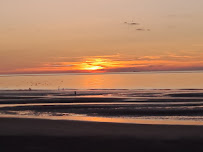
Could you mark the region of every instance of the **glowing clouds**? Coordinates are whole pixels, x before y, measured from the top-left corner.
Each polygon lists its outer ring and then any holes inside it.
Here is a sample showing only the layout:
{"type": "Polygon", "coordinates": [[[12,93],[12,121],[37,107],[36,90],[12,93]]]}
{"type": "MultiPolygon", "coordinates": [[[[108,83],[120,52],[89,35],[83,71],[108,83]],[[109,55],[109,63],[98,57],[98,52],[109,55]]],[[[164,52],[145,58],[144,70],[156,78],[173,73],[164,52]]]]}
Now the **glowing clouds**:
{"type": "Polygon", "coordinates": [[[84,70],[97,70],[104,69],[104,67],[100,66],[96,66],[86,65],[84,68],[84,70]]]}
{"type": "Polygon", "coordinates": [[[94,73],[101,72],[123,72],[146,71],[163,71],[186,70],[203,70],[203,54],[199,54],[199,53],[189,56],[180,53],[174,54],[168,53],[168,54],[149,56],[138,56],[118,54],[114,55],[100,56],[88,56],[73,58],[75,59],[69,58],[54,58],[54,62],[47,62],[39,63],[37,66],[28,68],[20,68],[13,71],[9,71],[6,73],[91,73],[96,72],[94,73]]]}
{"type": "Polygon", "coordinates": [[[84,62],[77,65],[76,66],[75,68],[78,70],[81,70],[94,71],[105,69],[106,65],[107,65],[109,64],[107,60],[105,59],[97,58],[93,59],[95,58],[91,59],[88,59],[84,62]]]}

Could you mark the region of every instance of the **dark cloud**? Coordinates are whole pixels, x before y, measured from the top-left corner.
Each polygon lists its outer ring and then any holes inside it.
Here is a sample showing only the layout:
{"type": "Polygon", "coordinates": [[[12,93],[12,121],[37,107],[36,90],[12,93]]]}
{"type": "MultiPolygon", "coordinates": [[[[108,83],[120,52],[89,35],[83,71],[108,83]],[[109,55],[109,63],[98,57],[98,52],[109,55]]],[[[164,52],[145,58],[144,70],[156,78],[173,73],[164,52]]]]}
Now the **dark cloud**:
{"type": "Polygon", "coordinates": [[[177,67],[165,65],[142,65],[144,66],[131,67],[115,68],[111,68],[104,70],[107,72],[137,72],[141,71],[139,72],[146,71],[188,71],[199,70],[203,70],[203,66],[181,66],[177,67]]]}
{"type": "Polygon", "coordinates": [[[138,28],[138,29],[135,30],[139,31],[152,31],[150,29],[138,28]]]}
{"type": "Polygon", "coordinates": [[[131,25],[140,25],[140,23],[132,22],[124,22],[124,24],[131,25]]]}
{"type": "Polygon", "coordinates": [[[139,31],[145,31],[145,29],[139,28],[135,30],[139,31]]]}
{"type": "MultiPolygon", "coordinates": [[[[133,22],[124,22],[124,24],[132,26],[139,26],[141,24],[136,22],[135,22],[131,21],[133,22]]],[[[138,31],[152,31],[150,29],[140,28],[135,29],[138,31]]]]}

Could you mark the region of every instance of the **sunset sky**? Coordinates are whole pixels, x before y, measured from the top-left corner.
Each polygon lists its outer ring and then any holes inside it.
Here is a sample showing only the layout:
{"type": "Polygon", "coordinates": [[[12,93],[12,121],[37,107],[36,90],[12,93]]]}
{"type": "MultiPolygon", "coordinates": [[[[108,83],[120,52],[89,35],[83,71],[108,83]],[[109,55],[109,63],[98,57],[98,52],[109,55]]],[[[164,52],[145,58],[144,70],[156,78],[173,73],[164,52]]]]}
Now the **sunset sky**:
{"type": "Polygon", "coordinates": [[[166,70],[203,70],[203,0],[99,0],[0,0],[0,74],[15,73],[29,73],[84,72],[120,72],[143,71],[166,70]]]}

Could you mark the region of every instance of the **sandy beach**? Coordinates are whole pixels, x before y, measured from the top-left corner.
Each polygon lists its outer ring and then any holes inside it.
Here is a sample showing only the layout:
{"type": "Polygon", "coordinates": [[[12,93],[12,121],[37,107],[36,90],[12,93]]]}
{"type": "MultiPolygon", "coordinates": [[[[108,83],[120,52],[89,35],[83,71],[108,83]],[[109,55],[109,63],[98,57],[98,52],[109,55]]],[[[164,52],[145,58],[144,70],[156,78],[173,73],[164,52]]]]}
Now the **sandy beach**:
{"type": "Polygon", "coordinates": [[[192,151],[203,151],[203,126],[191,126],[149,125],[127,124],[111,123],[91,122],[71,121],[51,120],[29,119],[5,118],[0,118],[0,148],[1,152],[19,151],[34,152],[38,151],[42,152],[67,151],[133,151],[170,151],[180,152],[181,151],[187,152],[192,151]]]}
{"type": "Polygon", "coordinates": [[[132,151],[181,152],[203,152],[203,141],[202,108],[203,103],[202,94],[202,90],[100,90],[77,91],[77,97],[72,95],[72,91],[1,91],[0,110],[0,152],[11,152],[15,151],[26,152],[57,152],[55,151],[66,152],[68,151],[77,152],[85,151],[94,152],[132,151]],[[162,122],[158,123],[159,118],[162,122]],[[120,121],[114,121],[114,118],[120,121]]]}

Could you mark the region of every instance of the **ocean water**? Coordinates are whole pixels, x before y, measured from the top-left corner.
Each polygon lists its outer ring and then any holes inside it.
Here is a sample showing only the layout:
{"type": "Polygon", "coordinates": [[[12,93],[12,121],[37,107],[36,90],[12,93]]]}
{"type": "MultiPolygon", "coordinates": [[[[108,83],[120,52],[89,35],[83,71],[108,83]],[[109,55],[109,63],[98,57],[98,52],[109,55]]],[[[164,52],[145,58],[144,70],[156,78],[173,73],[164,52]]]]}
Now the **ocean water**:
{"type": "Polygon", "coordinates": [[[75,90],[30,90],[32,91],[24,90],[0,90],[0,117],[34,118],[45,119],[68,120],[86,121],[109,122],[125,123],[158,124],[199,125],[203,125],[203,89],[130,89],[116,89],[106,90],[93,89],[89,90],[77,90],[77,95],[74,94],[75,90]]]}
{"type": "Polygon", "coordinates": [[[29,88],[34,89],[46,89],[50,90],[71,89],[203,89],[203,71],[172,71],[170,72],[140,72],[118,73],[87,73],[79,74],[77,73],[65,74],[20,74],[0,75],[0,90],[27,89],[29,88]]]}
{"type": "Polygon", "coordinates": [[[196,125],[203,125],[203,71],[186,71],[182,72],[144,72],[122,73],[113,73],[71,74],[43,74],[21,75],[0,75],[0,117],[36,118],[48,119],[65,120],[90,121],[106,122],[129,123],[154,124],[163,124],[196,125]],[[74,94],[76,90],[77,95],[74,94]]]}

